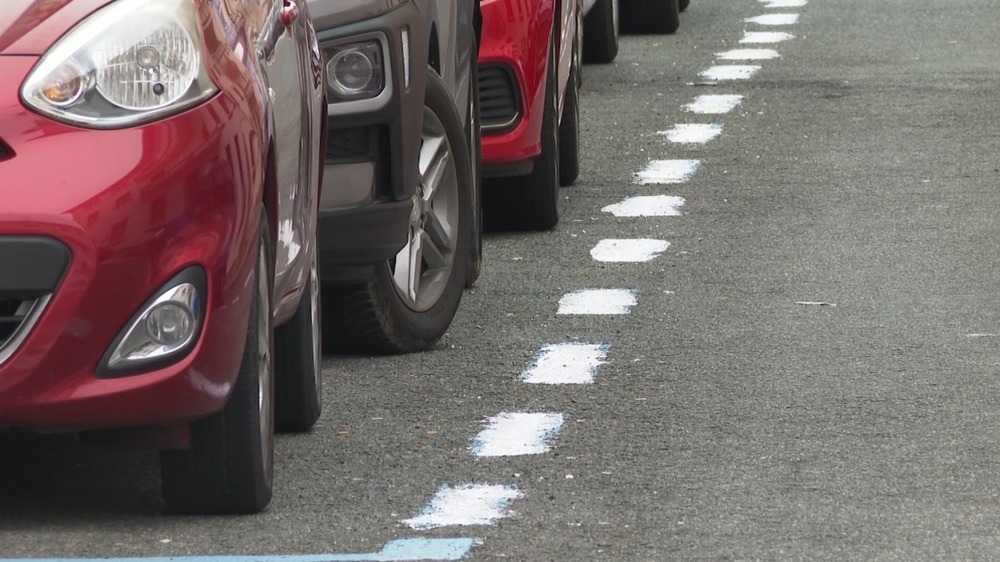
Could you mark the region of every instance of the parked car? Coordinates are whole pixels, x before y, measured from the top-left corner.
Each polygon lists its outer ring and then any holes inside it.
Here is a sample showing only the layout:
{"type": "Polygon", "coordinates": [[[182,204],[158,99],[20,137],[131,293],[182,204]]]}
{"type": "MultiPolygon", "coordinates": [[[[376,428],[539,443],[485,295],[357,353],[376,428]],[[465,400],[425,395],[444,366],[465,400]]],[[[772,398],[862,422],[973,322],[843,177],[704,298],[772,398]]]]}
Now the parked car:
{"type": "Polygon", "coordinates": [[[687,9],[691,0],[619,0],[621,4],[620,8],[621,18],[620,23],[622,32],[626,33],[647,34],[671,34],[676,32],[679,27],[680,21],[679,14],[687,9]]]}
{"type": "Polygon", "coordinates": [[[479,89],[481,112],[485,211],[490,227],[539,230],[552,229],[558,222],[559,185],[572,185],[579,173],[578,139],[579,117],[578,97],[581,56],[578,30],[581,14],[577,0],[482,0],[483,27],[479,63],[479,89]]]}
{"type": "Polygon", "coordinates": [[[582,0],[581,9],[583,14],[582,45],[583,62],[588,63],[608,63],[613,62],[617,55],[619,46],[619,0],[582,0]]]}
{"type": "Polygon", "coordinates": [[[162,492],[167,506],[181,512],[256,512],[267,506],[272,494],[274,429],[306,430],[319,416],[319,326],[315,232],[324,103],[318,48],[306,7],[289,0],[208,3],[189,0],[16,2],[0,21],[0,257],[0,428],[56,432],[125,428],[161,448],[162,492]]]}
{"type": "Polygon", "coordinates": [[[329,130],[325,184],[320,205],[320,259],[326,307],[325,336],[331,347],[353,352],[397,353],[429,349],[445,334],[457,310],[464,289],[478,278],[481,260],[478,112],[475,86],[478,8],[476,0],[309,0],[327,71],[329,130]]]}

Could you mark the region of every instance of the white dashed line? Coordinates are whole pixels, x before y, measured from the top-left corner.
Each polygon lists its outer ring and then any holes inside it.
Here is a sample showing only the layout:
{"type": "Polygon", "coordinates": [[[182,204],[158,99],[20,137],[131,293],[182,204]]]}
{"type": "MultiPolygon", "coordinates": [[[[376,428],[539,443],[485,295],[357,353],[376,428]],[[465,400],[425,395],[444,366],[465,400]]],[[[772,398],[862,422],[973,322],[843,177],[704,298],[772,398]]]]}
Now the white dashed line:
{"type": "Polygon", "coordinates": [[[808,2],[808,0],[760,0],[764,8],[792,8],[805,6],[808,2]]]}
{"type": "Polygon", "coordinates": [[[721,60],[767,60],[779,58],[780,54],[776,51],[772,49],[737,49],[729,51],[715,54],[721,60]]]}
{"type": "Polygon", "coordinates": [[[700,74],[703,79],[711,81],[736,80],[746,80],[751,78],[761,67],[756,65],[720,65],[711,67],[700,74]]]}
{"type": "Polygon", "coordinates": [[[617,263],[632,263],[647,262],[656,258],[670,246],[669,242],[656,239],[606,239],[600,241],[590,252],[593,259],[598,262],[617,263]]]}
{"type": "Polygon", "coordinates": [[[699,114],[723,114],[727,113],[739,105],[743,97],[742,95],[701,95],[696,97],[693,102],[683,107],[689,111],[699,114]]]}
{"type": "Polygon", "coordinates": [[[457,487],[442,486],[417,517],[400,521],[415,530],[425,530],[449,526],[462,526],[493,525],[501,518],[513,515],[508,509],[508,505],[512,500],[520,498],[524,495],[515,488],[510,486],[482,484],[478,485],[465,485],[457,487]]]}
{"type": "Polygon", "coordinates": [[[793,13],[773,13],[744,19],[746,22],[761,25],[770,26],[793,25],[798,23],[799,14],[793,13]]]}
{"type": "Polygon", "coordinates": [[[585,289],[566,294],[560,299],[557,314],[562,315],[624,315],[629,314],[631,308],[637,304],[636,291],[627,289],[585,289]]]}
{"type": "Polygon", "coordinates": [[[755,32],[747,31],[738,43],[745,44],[757,44],[776,43],[795,38],[793,34],[786,32],[755,32]]]}
{"type": "Polygon", "coordinates": [[[487,427],[481,431],[470,446],[470,452],[476,457],[502,457],[543,454],[551,449],[551,440],[560,430],[564,422],[564,415],[560,413],[502,413],[487,420],[487,427]]]}
{"type": "Polygon", "coordinates": [[[648,163],[646,168],[635,175],[634,183],[645,185],[672,184],[685,182],[694,175],[700,166],[700,160],[659,160],[648,163]]]}
{"type": "Polygon", "coordinates": [[[619,203],[603,207],[602,211],[610,213],[617,217],[653,217],[676,216],[682,215],[679,209],[685,203],[684,198],[675,196],[660,195],[658,196],[644,196],[630,197],[619,203]]]}
{"type": "Polygon", "coordinates": [[[677,124],[671,130],[658,132],[658,134],[665,135],[670,142],[681,144],[704,144],[712,140],[721,134],[723,127],[721,124],[677,124]]]}
{"type": "Polygon", "coordinates": [[[521,374],[522,382],[533,384],[592,384],[596,376],[597,370],[605,361],[610,346],[606,344],[561,343],[545,345],[531,366],[521,374]]]}

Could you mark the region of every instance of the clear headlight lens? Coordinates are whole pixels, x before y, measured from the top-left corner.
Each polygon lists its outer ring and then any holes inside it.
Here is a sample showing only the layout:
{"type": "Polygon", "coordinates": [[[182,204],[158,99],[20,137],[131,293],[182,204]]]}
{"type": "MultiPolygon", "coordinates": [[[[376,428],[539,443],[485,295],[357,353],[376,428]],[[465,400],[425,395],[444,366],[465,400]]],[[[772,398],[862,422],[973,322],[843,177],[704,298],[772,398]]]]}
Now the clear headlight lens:
{"type": "Polygon", "coordinates": [[[204,67],[204,49],[199,27],[197,10],[191,0],[119,0],[89,17],[56,43],[33,70],[21,90],[24,102],[41,113],[54,118],[93,128],[115,128],[133,126],[176,113],[203,101],[217,92],[204,67]]]}
{"type": "Polygon", "coordinates": [[[344,101],[377,97],[384,90],[386,69],[383,60],[382,46],[379,40],[369,40],[364,42],[333,46],[325,48],[327,75],[327,93],[331,101],[344,101]]]}

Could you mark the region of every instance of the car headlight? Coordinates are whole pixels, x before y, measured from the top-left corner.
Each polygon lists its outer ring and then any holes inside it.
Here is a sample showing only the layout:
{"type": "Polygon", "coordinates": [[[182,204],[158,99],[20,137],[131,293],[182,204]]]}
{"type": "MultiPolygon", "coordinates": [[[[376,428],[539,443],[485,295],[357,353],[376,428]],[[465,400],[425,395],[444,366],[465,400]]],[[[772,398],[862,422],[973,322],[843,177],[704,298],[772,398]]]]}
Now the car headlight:
{"type": "Polygon", "coordinates": [[[41,114],[60,120],[91,128],[118,128],[138,125],[176,113],[204,101],[217,92],[204,66],[204,46],[200,31],[197,9],[191,0],[119,0],[89,17],[63,37],[44,55],[25,81],[21,93],[23,101],[41,114]]]}
{"type": "Polygon", "coordinates": [[[327,79],[328,93],[332,99],[346,100],[374,98],[382,92],[385,82],[385,70],[381,45],[377,39],[363,42],[327,48],[327,79]]]}

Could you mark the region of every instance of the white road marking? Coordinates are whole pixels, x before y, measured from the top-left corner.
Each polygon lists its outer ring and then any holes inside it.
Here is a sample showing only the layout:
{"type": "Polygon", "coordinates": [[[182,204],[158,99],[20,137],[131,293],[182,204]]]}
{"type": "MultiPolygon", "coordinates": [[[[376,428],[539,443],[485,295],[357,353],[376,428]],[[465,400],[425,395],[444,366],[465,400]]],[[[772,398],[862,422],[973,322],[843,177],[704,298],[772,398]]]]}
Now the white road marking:
{"type": "Polygon", "coordinates": [[[700,160],[656,160],[649,163],[646,168],[635,175],[634,183],[645,185],[651,185],[683,183],[692,177],[700,166],[700,160]]]}
{"type": "Polygon", "coordinates": [[[487,420],[487,426],[479,433],[470,446],[470,452],[476,457],[501,457],[543,454],[551,449],[550,441],[560,430],[564,422],[564,415],[560,413],[502,413],[487,420]]]}
{"type": "Polygon", "coordinates": [[[799,14],[795,13],[773,13],[744,19],[747,23],[751,23],[768,26],[793,25],[798,23],[799,14]]]}
{"type": "Polygon", "coordinates": [[[723,114],[727,113],[739,105],[743,97],[742,95],[701,95],[696,97],[693,102],[684,106],[689,111],[699,114],[723,114]]]}
{"type": "Polygon", "coordinates": [[[721,60],[767,60],[779,58],[780,54],[776,51],[772,49],[737,49],[715,54],[721,60]]]}
{"type": "Polygon", "coordinates": [[[611,213],[617,217],[653,217],[676,216],[682,215],[679,209],[685,201],[682,197],[663,195],[657,196],[640,196],[628,198],[621,202],[603,207],[602,211],[611,213]]]}
{"type": "Polygon", "coordinates": [[[745,44],[756,44],[775,43],[780,42],[794,38],[793,34],[786,32],[756,32],[746,31],[738,43],[745,44]]]}
{"type": "Polygon", "coordinates": [[[628,289],[585,289],[566,294],[560,299],[557,314],[562,315],[629,315],[630,309],[637,304],[636,291],[628,289]]]}
{"type": "Polygon", "coordinates": [[[719,65],[711,67],[700,74],[703,79],[711,81],[736,80],[745,80],[751,78],[761,67],[757,65],[719,65]]]}
{"type": "Polygon", "coordinates": [[[449,526],[494,525],[498,519],[514,514],[507,509],[510,502],[523,496],[521,492],[510,486],[481,484],[472,484],[455,487],[442,486],[417,517],[400,521],[415,530],[425,530],[449,526]]]}
{"type": "Polygon", "coordinates": [[[656,258],[670,246],[669,242],[656,239],[606,239],[600,241],[590,252],[593,259],[598,262],[619,263],[630,263],[647,262],[656,258]]]}
{"type": "Polygon", "coordinates": [[[721,124],[676,124],[671,130],[665,131],[659,131],[658,134],[665,135],[670,142],[682,144],[703,144],[712,140],[721,134],[723,127],[721,124]]]}
{"type": "Polygon", "coordinates": [[[785,8],[804,7],[808,2],[808,0],[760,0],[764,8],[785,8]]]}
{"type": "Polygon", "coordinates": [[[562,343],[545,345],[531,366],[521,374],[521,380],[526,383],[535,384],[592,384],[596,376],[597,369],[605,362],[610,345],[606,344],[562,343]]]}

